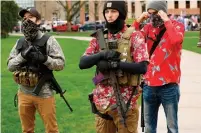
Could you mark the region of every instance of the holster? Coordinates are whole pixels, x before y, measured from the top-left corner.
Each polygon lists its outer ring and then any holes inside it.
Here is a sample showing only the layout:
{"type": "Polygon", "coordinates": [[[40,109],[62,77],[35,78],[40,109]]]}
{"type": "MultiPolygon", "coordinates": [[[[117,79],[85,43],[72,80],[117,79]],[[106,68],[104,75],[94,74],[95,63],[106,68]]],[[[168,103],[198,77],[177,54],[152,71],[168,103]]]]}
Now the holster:
{"type": "Polygon", "coordinates": [[[90,93],[88,96],[89,101],[90,101],[92,113],[99,115],[101,118],[108,120],[113,120],[113,119],[110,115],[101,113],[99,112],[94,102],[93,101],[93,93],[90,93]]]}

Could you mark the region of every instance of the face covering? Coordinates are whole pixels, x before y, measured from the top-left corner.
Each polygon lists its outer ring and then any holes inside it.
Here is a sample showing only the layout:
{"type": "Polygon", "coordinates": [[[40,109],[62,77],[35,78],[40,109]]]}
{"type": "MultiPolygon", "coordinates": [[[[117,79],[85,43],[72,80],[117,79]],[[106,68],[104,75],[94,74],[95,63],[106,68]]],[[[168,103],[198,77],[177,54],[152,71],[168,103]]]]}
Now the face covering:
{"type": "Polygon", "coordinates": [[[124,20],[118,19],[114,21],[115,22],[109,23],[106,21],[106,26],[108,29],[108,30],[111,34],[115,34],[122,30],[124,26],[124,20]]]}
{"type": "Polygon", "coordinates": [[[33,41],[36,37],[38,33],[39,28],[37,24],[36,24],[32,21],[28,19],[27,20],[23,20],[22,24],[23,28],[23,33],[25,37],[26,40],[29,41],[33,41]]]}
{"type": "Polygon", "coordinates": [[[159,16],[156,14],[152,14],[150,17],[153,27],[157,28],[158,27],[162,26],[164,23],[160,16],[159,16]]]}

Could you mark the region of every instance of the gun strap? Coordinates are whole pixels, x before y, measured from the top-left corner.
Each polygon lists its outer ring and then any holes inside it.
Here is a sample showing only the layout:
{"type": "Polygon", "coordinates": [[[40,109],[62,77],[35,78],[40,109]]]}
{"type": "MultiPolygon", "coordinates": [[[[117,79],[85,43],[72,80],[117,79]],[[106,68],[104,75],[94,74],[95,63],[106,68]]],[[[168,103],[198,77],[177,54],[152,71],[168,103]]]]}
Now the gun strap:
{"type": "Polygon", "coordinates": [[[126,105],[127,106],[127,110],[128,110],[133,96],[136,92],[136,90],[137,86],[134,86],[132,90],[131,96],[130,97],[126,105]]]}
{"type": "Polygon", "coordinates": [[[17,107],[18,103],[18,93],[16,93],[14,97],[14,106],[17,107]]]}
{"type": "Polygon", "coordinates": [[[166,30],[166,28],[164,28],[164,29],[160,31],[156,38],[157,39],[153,44],[151,49],[149,53],[149,55],[150,59],[152,55],[159,43],[166,30]]]}

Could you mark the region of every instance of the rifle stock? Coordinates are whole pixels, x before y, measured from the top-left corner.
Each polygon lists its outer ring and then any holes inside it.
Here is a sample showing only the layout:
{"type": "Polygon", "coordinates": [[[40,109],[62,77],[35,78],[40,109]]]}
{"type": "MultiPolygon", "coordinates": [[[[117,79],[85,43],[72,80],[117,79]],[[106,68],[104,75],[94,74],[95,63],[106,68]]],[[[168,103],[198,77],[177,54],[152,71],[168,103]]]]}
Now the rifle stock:
{"type": "MultiPolygon", "coordinates": [[[[127,108],[122,96],[120,90],[119,84],[117,80],[117,78],[115,74],[115,71],[111,70],[110,71],[110,77],[112,84],[112,85],[114,92],[116,100],[116,102],[118,113],[121,118],[120,117],[120,122],[122,122],[126,128],[126,116],[127,108]]],[[[98,43],[102,51],[103,50],[109,50],[108,45],[107,47],[103,32],[100,28],[98,31],[97,29],[96,35],[98,43]]]]}

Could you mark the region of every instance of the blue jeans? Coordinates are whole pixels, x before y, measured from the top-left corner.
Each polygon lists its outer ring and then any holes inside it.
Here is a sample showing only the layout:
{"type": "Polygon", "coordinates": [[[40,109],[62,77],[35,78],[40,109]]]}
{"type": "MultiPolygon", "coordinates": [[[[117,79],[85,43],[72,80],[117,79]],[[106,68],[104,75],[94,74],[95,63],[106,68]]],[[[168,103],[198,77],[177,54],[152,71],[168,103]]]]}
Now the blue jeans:
{"type": "Polygon", "coordinates": [[[178,133],[178,114],[177,116],[178,109],[178,105],[180,96],[180,92],[179,87],[177,84],[170,83],[172,84],[167,84],[162,86],[152,87],[154,86],[149,86],[145,85],[143,88],[144,109],[145,125],[145,133],[156,133],[157,129],[157,123],[159,106],[162,104],[162,106],[163,106],[166,118],[167,126],[168,133],[178,133]]]}

